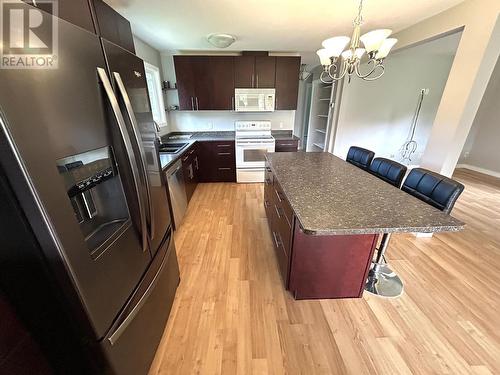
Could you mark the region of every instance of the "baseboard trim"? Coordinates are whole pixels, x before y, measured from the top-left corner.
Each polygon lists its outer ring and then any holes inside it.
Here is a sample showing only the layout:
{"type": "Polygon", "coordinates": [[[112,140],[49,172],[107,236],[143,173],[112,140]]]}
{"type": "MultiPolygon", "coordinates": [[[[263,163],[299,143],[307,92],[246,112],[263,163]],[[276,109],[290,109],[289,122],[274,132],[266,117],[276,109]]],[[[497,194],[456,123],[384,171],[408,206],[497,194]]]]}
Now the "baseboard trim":
{"type": "Polygon", "coordinates": [[[491,176],[493,177],[500,178],[500,172],[493,171],[479,167],[467,164],[459,164],[455,167],[458,169],[459,168],[467,169],[491,176]]]}

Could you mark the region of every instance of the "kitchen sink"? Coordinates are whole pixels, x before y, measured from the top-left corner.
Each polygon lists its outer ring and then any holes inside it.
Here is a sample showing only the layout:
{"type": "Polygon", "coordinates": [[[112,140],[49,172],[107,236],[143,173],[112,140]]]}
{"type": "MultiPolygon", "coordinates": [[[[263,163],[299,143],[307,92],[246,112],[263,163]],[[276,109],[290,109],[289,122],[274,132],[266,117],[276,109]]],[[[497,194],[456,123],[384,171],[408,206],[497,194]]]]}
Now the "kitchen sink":
{"type": "Polygon", "coordinates": [[[175,154],[179,152],[189,144],[190,143],[184,142],[186,143],[169,143],[161,144],[158,152],[170,154],[175,154]]]}

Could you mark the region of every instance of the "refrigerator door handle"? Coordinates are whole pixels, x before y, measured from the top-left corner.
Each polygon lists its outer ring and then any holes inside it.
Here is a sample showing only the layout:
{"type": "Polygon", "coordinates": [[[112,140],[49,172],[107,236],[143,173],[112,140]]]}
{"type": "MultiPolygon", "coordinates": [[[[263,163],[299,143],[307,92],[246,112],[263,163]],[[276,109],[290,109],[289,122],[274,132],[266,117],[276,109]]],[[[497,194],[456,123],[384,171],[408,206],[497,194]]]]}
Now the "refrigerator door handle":
{"type": "Polygon", "coordinates": [[[145,253],[149,248],[148,232],[147,230],[146,217],[141,189],[139,172],[132,145],[128,135],[126,125],[120,110],[119,104],[114,93],[109,79],[106,72],[103,68],[97,67],[98,76],[104,88],[107,97],[112,108],[113,114],[118,124],[118,127],[124,143],[132,172],[136,194],[137,196],[140,214],[142,243],[142,249],[145,253]]]}
{"type": "Polygon", "coordinates": [[[172,235],[171,234],[168,240],[168,249],[164,255],[164,257],[155,275],[146,290],[137,303],[126,317],[110,335],[109,334],[108,340],[111,345],[115,345],[127,328],[132,322],[143,306],[147,302],[148,298],[151,294],[155,288],[159,277],[161,275],[171,251],[170,247],[172,239],[172,235]]]}
{"type": "Polygon", "coordinates": [[[145,162],[146,159],[144,149],[138,131],[138,125],[132,105],[121,76],[118,72],[112,72],[117,85],[118,89],[123,100],[126,108],[127,114],[132,125],[132,131],[134,135],[137,145],[140,151],[139,157],[141,162],[144,179],[146,186],[146,194],[148,202],[149,207],[150,239],[152,240],[154,236],[154,216],[152,212],[152,205],[151,190],[148,176],[147,171],[147,166],[145,162]]]}

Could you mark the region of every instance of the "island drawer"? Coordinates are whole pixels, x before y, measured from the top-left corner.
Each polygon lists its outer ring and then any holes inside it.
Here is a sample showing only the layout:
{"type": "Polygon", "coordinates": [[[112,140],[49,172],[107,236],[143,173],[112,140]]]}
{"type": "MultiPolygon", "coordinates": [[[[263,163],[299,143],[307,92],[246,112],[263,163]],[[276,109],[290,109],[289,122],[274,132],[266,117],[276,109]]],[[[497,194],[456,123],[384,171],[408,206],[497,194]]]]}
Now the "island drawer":
{"type": "Polygon", "coordinates": [[[272,186],[274,181],[274,177],[271,169],[266,163],[265,176],[265,180],[264,180],[266,184],[268,184],[272,186]]]}
{"type": "Polygon", "coordinates": [[[264,188],[264,205],[269,225],[272,227],[272,222],[274,206],[273,195],[274,190],[272,185],[265,183],[264,188]]]}
{"type": "Polygon", "coordinates": [[[293,218],[293,211],[290,204],[289,203],[285,196],[281,187],[278,182],[279,181],[274,181],[275,199],[276,204],[280,206],[282,210],[290,228],[292,228],[293,218]]]}
{"type": "Polygon", "coordinates": [[[279,269],[285,288],[289,287],[288,286],[289,262],[289,257],[285,251],[283,243],[279,233],[272,230],[272,238],[279,269]]]}
{"type": "Polygon", "coordinates": [[[288,257],[290,255],[291,251],[291,246],[292,228],[289,224],[288,220],[285,215],[281,206],[277,204],[274,205],[275,212],[274,212],[276,220],[275,229],[278,233],[280,237],[283,248],[288,257]]]}

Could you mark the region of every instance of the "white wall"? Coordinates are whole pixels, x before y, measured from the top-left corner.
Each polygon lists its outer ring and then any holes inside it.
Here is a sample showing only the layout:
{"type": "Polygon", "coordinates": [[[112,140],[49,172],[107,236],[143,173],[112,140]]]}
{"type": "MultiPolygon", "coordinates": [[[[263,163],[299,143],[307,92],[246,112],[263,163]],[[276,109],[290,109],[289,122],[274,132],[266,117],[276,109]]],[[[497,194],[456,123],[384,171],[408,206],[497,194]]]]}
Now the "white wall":
{"type": "Polygon", "coordinates": [[[277,111],[270,113],[240,113],[228,111],[174,111],[169,113],[169,125],[171,131],[187,131],[191,132],[198,131],[230,131],[234,130],[234,122],[238,120],[267,120],[271,121],[273,130],[293,130],[295,114],[295,111],[277,111]]]}
{"type": "MultiPolygon", "coordinates": [[[[412,164],[418,164],[425,148],[440,101],[460,38],[460,32],[443,38],[393,53],[387,58],[385,75],[377,80],[369,83],[353,76],[351,83],[345,83],[341,103],[333,153],[344,159],[350,146],[355,145],[373,150],[377,155],[397,160],[400,159],[399,149],[407,139],[421,89],[428,88],[430,93],[425,96],[418,121],[415,139],[418,143],[418,149],[412,160],[412,164]]],[[[361,66],[366,70],[367,66],[361,66]]]]}
{"type": "Polygon", "coordinates": [[[162,66],[160,52],[149,45],[134,35],[133,38],[136,51],[136,55],[145,61],[159,68],[160,70],[160,74],[162,74],[162,66]]]}
{"type": "Polygon", "coordinates": [[[500,173],[500,72],[500,58],[497,62],[476,116],[474,120],[472,128],[463,150],[459,163],[485,170],[500,173]]]}
{"type": "Polygon", "coordinates": [[[422,166],[436,171],[448,176],[452,175],[470,130],[488,82],[500,52],[500,0],[467,0],[452,8],[418,23],[400,32],[396,36],[399,40],[398,44],[399,48],[417,43],[463,27],[463,33],[433,126],[429,140],[422,159],[422,166]]]}

